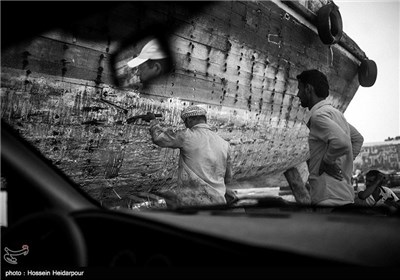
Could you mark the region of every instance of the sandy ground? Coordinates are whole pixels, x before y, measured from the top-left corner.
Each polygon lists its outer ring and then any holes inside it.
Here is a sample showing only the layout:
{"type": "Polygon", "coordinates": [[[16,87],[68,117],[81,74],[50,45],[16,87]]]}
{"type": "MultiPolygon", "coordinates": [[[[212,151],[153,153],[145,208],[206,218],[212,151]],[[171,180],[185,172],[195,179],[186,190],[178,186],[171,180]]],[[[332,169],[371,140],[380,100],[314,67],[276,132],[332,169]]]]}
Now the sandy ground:
{"type": "Polygon", "coordinates": [[[294,202],[295,200],[294,196],[293,196],[289,186],[283,173],[271,174],[267,176],[263,177],[259,177],[245,180],[239,180],[229,185],[229,186],[235,193],[239,198],[245,197],[251,199],[255,199],[268,196],[280,197],[288,201],[294,202]]]}
{"type": "MultiPolygon", "coordinates": [[[[295,199],[289,186],[282,172],[270,176],[266,178],[256,178],[252,180],[239,182],[235,182],[231,187],[234,191],[238,197],[255,198],[253,199],[269,196],[280,197],[288,201],[295,202],[295,199]]],[[[358,183],[358,186],[354,185],[355,192],[357,193],[360,191],[365,190],[365,183],[358,183]]],[[[400,198],[400,186],[396,187],[390,189],[400,198]]]]}

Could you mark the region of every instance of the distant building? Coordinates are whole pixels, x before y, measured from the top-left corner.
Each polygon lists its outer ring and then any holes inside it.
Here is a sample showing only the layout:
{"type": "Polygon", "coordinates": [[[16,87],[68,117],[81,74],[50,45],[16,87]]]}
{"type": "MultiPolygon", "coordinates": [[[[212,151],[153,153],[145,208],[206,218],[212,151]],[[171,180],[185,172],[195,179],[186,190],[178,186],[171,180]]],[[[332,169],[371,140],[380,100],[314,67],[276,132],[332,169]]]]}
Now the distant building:
{"type": "Polygon", "coordinates": [[[400,139],[395,138],[395,139],[389,141],[370,143],[364,143],[360,153],[357,157],[354,162],[354,170],[359,169],[364,172],[370,169],[379,169],[387,171],[393,171],[400,172],[400,139]]]}

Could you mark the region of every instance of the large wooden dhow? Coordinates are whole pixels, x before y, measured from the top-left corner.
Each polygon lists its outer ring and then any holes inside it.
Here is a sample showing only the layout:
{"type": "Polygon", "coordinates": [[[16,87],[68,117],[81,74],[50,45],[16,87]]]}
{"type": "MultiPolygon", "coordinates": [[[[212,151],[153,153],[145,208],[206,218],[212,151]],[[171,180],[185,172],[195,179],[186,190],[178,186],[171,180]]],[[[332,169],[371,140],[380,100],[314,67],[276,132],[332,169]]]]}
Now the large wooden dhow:
{"type": "MultiPolygon", "coordinates": [[[[269,176],[299,165],[308,159],[308,129],[305,124],[307,113],[298,103],[296,77],[302,70],[316,68],[326,73],[331,85],[329,101],[341,111],[345,111],[361,83],[371,87],[376,76],[376,66],[342,30],[341,18],[336,6],[325,0],[305,1],[289,1],[143,2],[100,2],[87,17],[71,18],[61,16],[83,8],[79,2],[68,2],[68,8],[47,4],[47,12],[68,21],[58,25],[46,24],[48,28],[33,36],[25,36],[26,40],[17,40],[11,35],[2,50],[1,72],[1,115],[87,192],[101,201],[130,197],[139,192],[156,192],[171,187],[176,181],[178,150],[159,148],[151,142],[146,122],[127,123],[127,119],[147,112],[160,113],[166,126],[182,126],[179,113],[188,104],[200,104],[208,109],[208,121],[220,135],[231,143],[233,150],[234,178],[238,180],[256,179],[267,187],[269,176]],[[143,89],[137,90],[115,86],[110,62],[127,42],[134,42],[131,49],[136,56],[142,47],[134,41],[156,30],[158,34],[167,35],[173,66],[172,72],[143,89]]],[[[2,2],[4,17],[14,9],[13,16],[19,13],[15,3],[2,2]]],[[[2,27],[11,34],[14,27],[10,24],[2,27]]]]}

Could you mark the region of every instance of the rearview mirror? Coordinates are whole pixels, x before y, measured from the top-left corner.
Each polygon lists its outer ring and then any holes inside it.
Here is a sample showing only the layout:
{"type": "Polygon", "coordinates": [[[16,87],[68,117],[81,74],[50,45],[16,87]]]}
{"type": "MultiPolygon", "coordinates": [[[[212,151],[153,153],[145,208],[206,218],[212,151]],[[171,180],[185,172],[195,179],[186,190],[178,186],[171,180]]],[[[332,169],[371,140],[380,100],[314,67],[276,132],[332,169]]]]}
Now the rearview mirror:
{"type": "Polygon", "coordinates": [[[124,43],[112,55],[110,59],[110,65],[115,85],[121,88],[128,88],[137,90],[147,86],[151,82],[165,74],[169,73],[172,67],[172,62],[170,48],[165,39],[161,36],[155,35],[142,37],[137,40],[134,39],[124,43]]]}

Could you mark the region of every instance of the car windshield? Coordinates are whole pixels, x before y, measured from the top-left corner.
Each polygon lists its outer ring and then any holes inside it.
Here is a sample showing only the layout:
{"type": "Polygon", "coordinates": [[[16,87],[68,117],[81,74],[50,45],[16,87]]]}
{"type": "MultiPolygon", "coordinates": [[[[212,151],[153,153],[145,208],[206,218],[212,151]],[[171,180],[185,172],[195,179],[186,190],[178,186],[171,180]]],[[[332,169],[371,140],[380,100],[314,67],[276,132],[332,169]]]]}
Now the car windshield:
{"type": "MultiPolygon", "coordinates": [[[[269,50],[261,49],[262,41],[254,43],[244,30],[255,32],[264,23],[269,29],[280,28],[288,32],[287,28],[274,23],[275,18],[284,17],[286,26],[291,26],[292,18],[281,4],[269,1],[261,3],[207,2],[193,5],[176,2],[149,4],[142,2],[106,2],[90,12],[85,9],[73,17],[68,25],[54,18],[54,26],[31,26],[22,39],[12,29],[18,27],[7,27],[2,52],[2,118],[88,194],[106,208],[139,210],[149,208],[167,208],[167,203],[176,206],[165,193],[175,190],[181,176],[180,162],[185,155],[178,146],[170,148],[155,144],[147,117],[150,112],[163,128],[186,129],[179,113],[190,105],[199,105],[206,109],[209,128],[230,144],[233,179],[227,187],[232,194],[230,206],[259,203],[261,198],[279,198],[287,205],[302,204],[301,194],[296,195],[289,183],[305,184],[308,174],[306,162],[309,156],[308,145],[307,111],[299,105],[289,64],[283,65],[285,51],[278,35],[268,35],[269,50]],[[150,55],[155,55],[156,59],[167,59],[160,74],[146,78],[143,68],[150,55]],[[247,19],[246,26],[240,27],[234,21],[241,16],[247,19]],[[266,24],[259,15],[267,11],[272,20],[266,24]],[[224,18],[217,11],[227,9],[231,13],[224,18]],[[245,12],[244,7],[255,12],[245,12]]],[[[15,14],[14,5],[6,3],[15,14]]],[[[305,27],[296,32],[308,32],[305,27]]],[[[68,11],[74,8],[61,6],[68,11]]],[[[48,8],[56,8],[54,3],[48,8]]]]}

